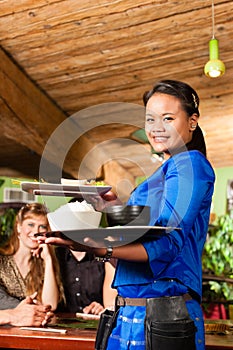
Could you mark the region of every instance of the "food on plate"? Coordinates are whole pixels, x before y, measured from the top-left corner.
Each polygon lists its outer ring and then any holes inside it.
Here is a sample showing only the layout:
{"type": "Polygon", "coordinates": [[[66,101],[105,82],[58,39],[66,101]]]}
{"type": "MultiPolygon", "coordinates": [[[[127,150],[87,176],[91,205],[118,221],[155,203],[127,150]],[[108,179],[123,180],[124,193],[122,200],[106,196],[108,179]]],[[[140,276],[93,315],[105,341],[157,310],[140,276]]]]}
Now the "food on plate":
{"type": "Polygon", "coordinates": [[[98,228],[99,226],[102,215],[102,213],[95,211],[92,205],[83,200],[82,202],[71,202],[61,206],[54,211],[47,214],[50,226],[52,231],[59,231],[80,229],[91,228],[98,228]]]}
{"type": "Polygon", "coordinates": [[[91,179],[92,180],[82,179],[71,179],[61,178],[61,184],[64,185],[75,185],[79,186],[83,185],[96,186],[109,186],[103,181],[98,181],[91,179]]]}
{"type": "Polygon", "coordinates": [[[108,186],[104,181],[100,181],[90,180],[87,182],[87,185],[96,186],[108,186]]]}

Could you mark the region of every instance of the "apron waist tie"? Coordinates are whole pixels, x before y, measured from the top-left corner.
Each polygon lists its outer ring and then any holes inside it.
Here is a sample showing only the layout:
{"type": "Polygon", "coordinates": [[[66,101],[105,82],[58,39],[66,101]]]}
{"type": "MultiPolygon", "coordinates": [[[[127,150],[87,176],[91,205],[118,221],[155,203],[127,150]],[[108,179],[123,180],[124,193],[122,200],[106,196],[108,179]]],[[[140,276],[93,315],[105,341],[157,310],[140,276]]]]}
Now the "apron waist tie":
{"type": "MultiPolygon", "coordinates": [[[[121,296],[118,295],[116,301],[116,305],[119,306],[146,306],[146,302],[147,298],[131,298],[127,297],[125,298],[121,296]]],[[[184,301],[192,300],[192,298],[190,294],[188,293],[186,293],[182,295],[184,301]]]]}

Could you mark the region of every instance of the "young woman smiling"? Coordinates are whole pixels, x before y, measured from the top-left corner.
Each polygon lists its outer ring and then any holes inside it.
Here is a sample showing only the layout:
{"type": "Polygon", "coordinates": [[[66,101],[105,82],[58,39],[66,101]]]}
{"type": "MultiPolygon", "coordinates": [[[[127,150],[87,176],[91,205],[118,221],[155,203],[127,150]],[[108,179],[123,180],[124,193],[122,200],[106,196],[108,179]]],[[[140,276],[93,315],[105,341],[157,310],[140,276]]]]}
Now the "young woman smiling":
{"type": "Polygon", "coordinates": [[[4,305],[0,304],[0,309],[15,307],[19,302],[37,291],[37,298],[42,304],[51,306],[52,310],[56,310],[58,303],[63,297],[63,288],[60,279],[60,274],[59,267],[53,247],[43,244],[38,244],[34,234],[40,232],[45,232],[49,230],[49,226],[47,218],[47,210],[45,206],[39,203],[27,204],[21,208],[17,214],[13,232],[8,243],[0,253],[0,285],[5,291],[8,296],[7,303],[5,299],[4,305]]]}
{"type": "MultiPolygon", "coordinates": [[[[203,313],[200,305],[202,293],[202,267],[201,258],[206,237],[215,178],[214,172],[206,157],[206,149],[203,134],[198,124],[199,116],[199,98],[195,90],[186,83],[173,80],[162,80],[155,84],[151,90],[146,92],[143,97],[145,108],[145,128],[149,141],[155,152],[162,153],[164,157],[164,161],[158,169],[132,192],[127,204],[134,205],[150,206],[150,225],[175,228],[161,235],[152,237],[146,234],[135,242],[117,247],[100,248],[82,245],[76,242],[65,240],[58,237],[40,238],[42,242],[69,246],[74,250],[90,250],[98,256],[113,257],[118,259],[113,287],[117,288],[118,296],[117,303],[120,308],[117,317],[117,321],[108,339],[107,350],[137,350],[154,349],[179,350],[187,349],[205,350],[203,313]],[[191,319],[195,325],[196,331],[193,338],[176,336],[182,333],[181,329],[177,328],[177,332],[172,331],[172,327],[185,326],[182,322],[191,319]],[[150,322],[151,318],[155,331],[157,327],[164,327],[164,318],[166,327],[161,330],[162,334],[153,333],[152,327],[145,327],[145,320],[150,322]],[[167,310],[161,305],[171,305],[167,310]],[[151,303],[159,307],[150,308],[151,303]],[[186,315],[183,319],[179,313],[186,315]],[[171,338],[168,331],[172,333],[171,338]]],[[[103,197],[93,199],[93,204],[98,208],[103,209],[106,203],[103,197]]]]}

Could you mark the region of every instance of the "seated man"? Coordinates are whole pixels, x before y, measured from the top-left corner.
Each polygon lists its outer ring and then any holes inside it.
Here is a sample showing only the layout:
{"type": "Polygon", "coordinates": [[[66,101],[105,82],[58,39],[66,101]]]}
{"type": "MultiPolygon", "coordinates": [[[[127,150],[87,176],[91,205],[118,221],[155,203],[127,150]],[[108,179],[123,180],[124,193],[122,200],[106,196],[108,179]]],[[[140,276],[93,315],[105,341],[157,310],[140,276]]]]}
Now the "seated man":
{"type": "Polygon", "coordinates": [[[96,261],[94,255],[86,252],[81,252],[73,251],[63,247],[56,247],[56,253],[60,264],[60,268],[64,289],[66,302],[65,305],[58,307],[58,311],[66,312],[87,313],[98,315],[106,308],[110,309],[114,308],[117,291],[111,288],[111,284],[114,276],[116,263],[114,259],[108,262],[104,262],[96,261]]]}

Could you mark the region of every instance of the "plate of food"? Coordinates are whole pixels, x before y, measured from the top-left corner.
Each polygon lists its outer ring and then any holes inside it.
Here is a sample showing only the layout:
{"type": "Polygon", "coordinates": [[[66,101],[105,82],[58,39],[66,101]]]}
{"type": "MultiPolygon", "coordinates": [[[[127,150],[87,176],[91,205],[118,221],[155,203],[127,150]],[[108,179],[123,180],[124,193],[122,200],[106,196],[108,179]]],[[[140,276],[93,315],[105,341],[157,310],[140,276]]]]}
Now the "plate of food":
{"type": "Polygon", "coordinates": [[[106,193],[111,190],[112,187],[107,185],[103,185],[102,182],[96,182],[88,182],[85,184],[77,185],[77,183],[67,184],[57,183],[35,182],[21,182],[21,188],[22,190],[35,195],[59,196],[64,196],[80,198],[84,197],[86,195],[101,195],[106,193]]]}

